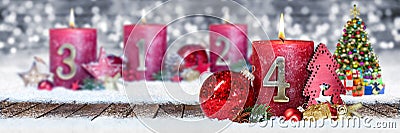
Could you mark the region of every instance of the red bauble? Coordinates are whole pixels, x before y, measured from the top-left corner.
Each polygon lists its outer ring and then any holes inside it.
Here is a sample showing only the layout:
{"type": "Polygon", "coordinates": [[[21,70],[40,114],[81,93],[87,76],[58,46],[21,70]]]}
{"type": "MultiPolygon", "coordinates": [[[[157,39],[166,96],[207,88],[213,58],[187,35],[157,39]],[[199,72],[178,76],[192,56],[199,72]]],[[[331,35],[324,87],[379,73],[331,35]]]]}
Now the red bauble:
{"type": "Polygon", "coordinates": [[[191,44],[193,45],[186,45],[182,47],[178,50],[178,54],[183,58],[184,58],[184,66],[189,67],[195,66],[200,64],[197,64],[200,62],[204,64],[207,64],[208,62],[208,58],[206,50],[207,49],[200,45],[191,44]]]}
{"type": "Polygon", "coordinates": [[[227,71],[222,71],[213,74],[206,79],[203,84],[200,91],[200,99],[201,107],[203,111],[206,116],[212,118],[216,118],[220,120],[225,119],[230,119],[230,120],[234,119],[239,112],[243,109],[255,105],[254,91],[250,84],[251,82],[244,76],[239,73],[227,71]]]}
{"type": "Polygon", "coordinates": [[[120,65],[120,68],[121,72],[120,72],[122,76],[122,68],[124,63],[122,58],[118,56],[114,55],[109,55],[108,54],[107,59],[110,60],[111,64],[120,65]]]}
{"type": "Polygon", "coordinates": [[[46,90],[51,91],[53,89],[54,85],[51,81],[47,80],[42,80],[44,81],[40,81],[38,84],[38,89],[41,90],[46,90]]]}
{"type": "Polygon", "coordinates": [[[302,113],[298,110],[294,108],[288,108],[284,113],[284,117],[286,121],[291,120],[291,121],[295,121],[296,122],[301,120],[302,118],[302,113]]]}

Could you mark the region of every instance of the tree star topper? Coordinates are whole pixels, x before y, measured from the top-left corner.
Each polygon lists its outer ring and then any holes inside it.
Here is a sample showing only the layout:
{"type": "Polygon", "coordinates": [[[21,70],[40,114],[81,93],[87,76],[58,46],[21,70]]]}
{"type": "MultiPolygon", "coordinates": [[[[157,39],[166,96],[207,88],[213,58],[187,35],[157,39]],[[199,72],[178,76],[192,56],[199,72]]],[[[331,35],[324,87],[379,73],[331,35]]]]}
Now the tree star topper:
{"type": "Polygon", "coordinates": [[[120,70],[120,65],[112,64],[112,63],[107,57],[105,50],[102,48],[100,48],[100,53],[99,57],[98,62],[92,62],[88,64],[83,64],[83,67],[93,76],[97,79],[103,79],[107,77],[114,77],[120,70]]]}
{"type": "Polygon", "coordinates": [[[359,14],[360,16],[360,11],[359,10],[354,3],[354,8],[350,10],[351,13],[354,17],[355,19],[359,14]]]}

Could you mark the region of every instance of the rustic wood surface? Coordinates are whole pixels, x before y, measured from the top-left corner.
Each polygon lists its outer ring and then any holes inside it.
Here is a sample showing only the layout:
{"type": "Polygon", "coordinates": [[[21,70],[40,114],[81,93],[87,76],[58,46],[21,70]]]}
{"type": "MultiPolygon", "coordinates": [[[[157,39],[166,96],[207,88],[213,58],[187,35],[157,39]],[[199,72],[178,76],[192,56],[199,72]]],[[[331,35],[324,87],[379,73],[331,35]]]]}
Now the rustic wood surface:
{"type": "MultiPolygon", "coordinates": [[[[86,104],[66,103],[62,104],[58,103],[46,103],[24,102],[11,102],[5,99],[0,101],[0,118],[4,119],[15,118],[45,118],[50,117],[69,118],[73,118],[77,117],[82,118],[86,118],[90,120],[94,120],[100,117],[109,117],[122,119],[139,117],[144,118],[156,118],[158,117],[163,118],[167,117],[180,118],[204,118],[204,116],[199,105],[181,105],[165,104],[161,105],[155,104],[151,104],[135,105],[119,103],[103,104],[86,104]]],[[[365,105],[357,111],[362,115],[385,118],[399,118],[400,104],[381,104],[365,105]]]]}

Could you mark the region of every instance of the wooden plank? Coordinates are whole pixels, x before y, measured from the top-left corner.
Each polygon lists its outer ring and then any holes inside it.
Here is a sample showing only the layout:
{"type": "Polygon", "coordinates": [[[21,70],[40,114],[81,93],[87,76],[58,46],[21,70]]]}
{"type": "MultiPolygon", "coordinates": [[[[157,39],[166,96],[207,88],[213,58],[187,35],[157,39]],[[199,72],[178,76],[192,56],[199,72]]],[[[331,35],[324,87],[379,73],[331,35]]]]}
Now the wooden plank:
{"type": "Polygon", "coordinates": [[[183,118],[192,118],[196,117],[200,118],[204,118],[204,115],[202,111],[200,106],[198,105],[185,105],[184,111],[183,118]]]}
{"type": "Polygon", "coordinates": [[[62,106],[66,104],[64,102],[63,104],[59,104],[59,105],[51,109],[36,117],[36,119],[40,118],[47,115],[48,114],[53,111],[56,110],[62,106]]]}
{"type": "Polygon", "coordinates": [[[367,106],[373,110],[376,111],[389,118],[393,118],[397,116],[398,114],[398,110],[394,108],[384,104],[376,104],[372,105],[364,105],[367,106]]]}
{"type": "Polygon", "coordinates": [[[183,116],[183,110],[184,112],[183,108],[184,106],[182,105],[178,105],[168,104],[166,105],[160,105],[160,109],[156,117],[169,117],[182,118],[183,116]]]}
{"type": "Polygon", "coordinates": [[[75,112],[80,109],[84,107],[85,106],[87,105],[85,104],[65,104],[61,106],[56,109],[55,109],[51,111],[42,117],[61,117],[65,118],[69,116],[74,112],[75,112]]]}
{"type": "Polygon", "coordinates": [[[112,103],[110,104],[100,112],[97,114],[92,118],[91,117],[91,121],[92,121],[98,117],[104,112],[112,105],[114,105],[112,103]]]}
{"type": "Polygon", "coordinates": [[[14,116],[16,117],[31,117],[36,118],[41,115],[56,107],[57,107],[61,104],[49,103],[41,103],[37,105],[28,110],[21,113],[17,115],[14,116]]]}
{"type": "Polygon", "coordinates": [[[0,116],[3,117],[7,118],[12,117],[19,114],[20,113],[29,109],[37,105],[38,103],[22,102],[21,103],[17,103],[10,106],[1,110],[0,116]]]}
{"type": "Polygon", "coordinates": [[[363,105],[363,107],[356,111],[358,112],[363,116],[369,116],[378,117],[382,117],[380,118],[387,117],[381,113],[374,110],[372,110],[372,109],[365,105],[363,105]]]}
{"type": "Polygon", "coordinates": [[[128,116],[132,111],[134,106],[130,106],[129,104],[112,104],[109,108],[102,113],[101,117],[107,117],[120,118],[124,118],[128,116]]]}
{"type": "Polygon", "coordinates": [[[159,105],[155,104],[148,104],[144,105],[135,105],[135,107],[133,109],[132,113],[131,113],[126,117],[140,117],[155,118],[155,116],[156,116],[159,109],[159,105]]]}
{"type": "Polygon", "coordinates": [[[81,117],[92,118],[96,116],[98,114],[104,110],[104,108],[108,107],[110,105],[108,104],[87,104],[87,105],[76,111],[70,115],[66,117],[81,117]]]}
{"type": "Polygon", "coordinates": [[[14,104],[16,104],[16,102],[11,102],[7,100],[9,99],[5,99],[1,101],[0,104],[0,111],[3,109],[8,107],[14,104]]]}

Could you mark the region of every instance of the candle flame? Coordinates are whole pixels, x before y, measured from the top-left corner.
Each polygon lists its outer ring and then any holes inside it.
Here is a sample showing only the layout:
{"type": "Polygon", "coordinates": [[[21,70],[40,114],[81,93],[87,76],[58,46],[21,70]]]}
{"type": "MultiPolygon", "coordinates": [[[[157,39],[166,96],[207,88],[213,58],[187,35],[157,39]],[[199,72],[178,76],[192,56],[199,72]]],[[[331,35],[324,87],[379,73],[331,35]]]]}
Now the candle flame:
{"type": "Polygon", "coordinates": [[[69,24],[69,27],[74,28],[75,28],[75,23],[74,10],[72,7],[70,10],[69,24]]]}
{"type": "Polygon", "coordinates": [[[229,10],[226,10],[223,14],[223,18],[222,19],[224,24],[227,24],[228,23],[230,18],[229,14],[229,10]]]}
{"type": "Polygon", "coordinates": [[[279,27],[279,32],[278,37],[283,43],[285,39],[284,26],[284,17],[282,12],[280,16],[279,27]]]}
{"type": "Polygon", "coordinates": [[[146,17],[145,19],[146,12],[143,8],[141,11],[141,15],[142,17],[141,21],[143,24],[146,23],[146,17]]]}

